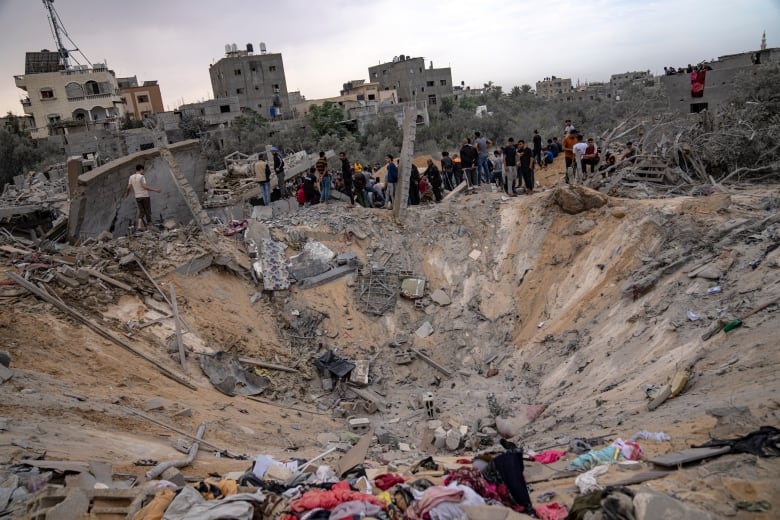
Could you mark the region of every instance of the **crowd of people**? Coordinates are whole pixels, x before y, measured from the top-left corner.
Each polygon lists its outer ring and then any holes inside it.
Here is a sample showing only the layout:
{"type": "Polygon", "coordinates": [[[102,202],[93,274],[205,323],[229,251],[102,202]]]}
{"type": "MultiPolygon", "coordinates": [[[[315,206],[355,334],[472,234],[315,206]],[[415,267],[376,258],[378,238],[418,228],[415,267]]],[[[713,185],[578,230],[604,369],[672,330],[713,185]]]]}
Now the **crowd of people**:
{"type": "MultiPolygon", "coordinates": [[[[602,161],[601,152],[593,137],[585,138],[576,128],[571,120],[565,120],[562,140],[556,135],[544,140],[536,129],[530,140],[507,138],[503,145],[495,143],[478,132],[472,137],[464,137],[457,152],[443,151],[440,166],[430,158],[423,170],[412,164],[409,175],[409,190],[405,195],[409,205],[442,201],[445,194],[465,182],[468,190],[491,184],[511,197],[533,194],[536,186],[535,175],[537,168],[548,168],[562,153],[565,163],[564,182],[579,184],[596,174],[604,177],[613,174],[618,164],[618,156],[608,151],[602,161]]],[[[284,189],[284,163],[276,148],[271,148],[275,160],[266,163],[262,155],[255,168],[263,199],[266,204],[267,185],[271,175],[271,168],[279,177],[282,198],[291,191],[296,194],[299,206],[307,206],[322,203],[329,204],[334,191],[341,193],[353,204],[369,208],[391,208],[395,202],[399,175],[397,160],[390,153],[385,156],[384,180],[380,175],[382,168],[379,164],[363,166],[359,161],[351,162],[344,151],[338,154],[340,168],[331,170],[324,152],[319,152],[319,158],[291,190],[289,185],[284,189]]],[[[629,141],[619,161],[635,161],[637,151],[629,141]]]]}

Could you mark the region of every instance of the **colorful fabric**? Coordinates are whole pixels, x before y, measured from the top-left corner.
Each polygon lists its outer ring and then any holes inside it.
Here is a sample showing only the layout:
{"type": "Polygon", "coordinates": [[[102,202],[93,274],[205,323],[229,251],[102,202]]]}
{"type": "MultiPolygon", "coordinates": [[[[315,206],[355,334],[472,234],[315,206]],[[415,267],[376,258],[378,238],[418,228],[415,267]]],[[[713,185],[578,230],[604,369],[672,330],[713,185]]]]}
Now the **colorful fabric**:
{"type": "Polygon", "coordinates": [[[568,511],[565,505],[557,503],[551,503],[549,504],[545,504],[537,505],[534,509],[538,517],[542,520],[565,520],[568,515],[568,511]]]}
{"type": "Polygon", "coordinates": [[[176,496],[173,490],[169,489],[163,489],[155,495],[154,499],[140,510],[133,516],[133,520],[161,520],[165,512],[175,497],[176,496]]]}
{"type": "Polygon", "coordinates": [[[467,486],[471,488],[487,501],[494,503],[498,503],[509,506],[512,502],[509,492],[505,485],[499,485],[491,483],[487,480],[479,469],[472,467],[461,467],[445,476],[443,484],[448,485],[453,482],[467,486]]]}
{"type": "Polygon", "coordinates": [[[265,290],[273,291],[289,289],[291,284],[284,244],[270,239],[263,239],[262,244],[261,260],[263,275],[263,285],[265,290]]]}
{"type": "Polygon", "coordinates": [[[440,486],[430,486],[423,494],[421,498],[413,503],[406,511],[406,516],[412,520],[418,520],[423,518],[429,510],[444,502],[452,502],[459,503],[463,500],[464,492],[456,488],[440,486]]]}
{"type": "Polygon", "coordinates": [[[383,491],[387,490],[397,484],[406,482],[404,481],[406,480],[399,475],[393,474],[388,473],[379,475],[374,479],[374,483],[377,487],[383,491]]]}
{"type": "Polygon", "coordinates": [[[703,97],[706,77],[706,70],[701,70],[697,71],[693,71],[691,74],[691,97],[703,97]]]}
{"type": "Polygon", "coordinates": [[[308,491],[299,499],[291,502],[290,506],[293,512],[301,512],[318,508],[321,508],[330,510],[342,503],[354,501],[364,501],[382,507],[385,505],[383,501],[373,496],[356,491],[351,490],[347,481],[341,481],[337,483],[328,491],[320,489],[312,489],[308,491]]]}
{"type": "Polygon", "coordinates": [[[549,450],[540,453],[532,457],[532,461],[538,462],[542,464],[549,464],[557,461],[566,455],[566,451],[558,450],[549,450]]]}

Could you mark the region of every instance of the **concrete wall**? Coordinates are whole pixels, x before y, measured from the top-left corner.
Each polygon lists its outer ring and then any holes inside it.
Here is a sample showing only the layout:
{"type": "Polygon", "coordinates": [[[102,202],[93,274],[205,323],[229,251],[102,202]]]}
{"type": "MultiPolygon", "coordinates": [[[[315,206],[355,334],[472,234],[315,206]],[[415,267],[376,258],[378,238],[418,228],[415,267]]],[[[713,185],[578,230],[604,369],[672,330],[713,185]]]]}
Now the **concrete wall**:
{"type": "Polygon", "coordinates": [[[178,109],[182,114],[191,117],[202,118],[210,125],[215,126],[223,124],[228,125],[236,118],[241,115],[240,103],[237,96],[229,96],[231,97],[220,98],[197,103],[192,103],[183,105],[178,109]]]}
{"type": "Polygon", "coordinates": [[[147,116],[163,112],[164,108],[160,88],[158,84],[120,88],[120,97],[125,105],[125,111],[129,114],[131,119],[140,120],[147,116]]]}
{"type": "MultiPolygon", "coordinates": [[[[192,216],[188,207],[179,193],[167,164],[160,156],[157,149],[134,153],[111,162],[80,176],[71,204],[69,219],[69,239],[77,240],[96,236],[104,231],[112,231],[115,237],[127,234],[129,225],[134,224],[137,214],[135,201],[132,193],[126,198],[122,198],[129,179],[138,163],[144,165],[147,182],[150,186],[161,189],[161,193],[151,193],[152,217],[157,224],[162,219],[172,218],[183,224],[190,222],[192,216]]],[[[197,140],[189,140],[169,146],[169,149],[177,161],[183,173],[199,197],[203,197],[206,166],[206,159],[201,150],[201,143],[197,140]]]]}

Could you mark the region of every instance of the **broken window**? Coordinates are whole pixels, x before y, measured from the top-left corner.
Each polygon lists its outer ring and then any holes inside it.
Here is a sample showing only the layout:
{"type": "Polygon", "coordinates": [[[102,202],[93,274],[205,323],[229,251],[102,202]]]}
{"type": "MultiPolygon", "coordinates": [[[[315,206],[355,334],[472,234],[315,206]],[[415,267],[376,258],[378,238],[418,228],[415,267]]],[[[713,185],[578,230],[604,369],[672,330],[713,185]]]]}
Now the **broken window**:
{"type": "Polygon", "coordinates": [[[431,105],[436,105],[437,100],[436,99],[436,95],[429,95],[428,98],[428,103],[431,105]]]}
{"type": "Polygon", "coordinates": [[[436,83],[432,80],[430,80],[426,82],[426,86],[431,87],[433,87],[435,84],[436,83]]]}
{"type": "Polygon", "coordinates": [[[373,94],[369,94],[368,96],[368,100],[372,100],[371,101],[375,100],[376,96],[373,94]]]}
{"type": "Polygon", "coordinates": [[[383,70],[382,71],[382,75],[387,75],[387,70],[385,69],[383,70]]]}
{"type": "Polygon", "coordinates": [[[269,65],[269,72],[276,72],[277,68],[275,65],[271,65],[270,67],[269,65]]]}
{"type": "Polygon", "coordinates": [[[137,98],[137,102],[140,103],[147,103],[149,102],[149,98],[148,95],[138,95],[137,98]]]}
{"type": "Polygon", "coordinates": [[[274,92],[278,92],[280,89],[280,85],[278,84],[273,84],[272,89],[273,87],[274,92]]]}
{"type": "Polygon", "coordinates": [[[139,150],[144,151],[142,150],[147,150],[155,148],[153,143],[144,143],[139,146],[139,150]]]}
{"type": "Polygon", "coordinates": [[[220,108],[220,112],[223,113],[228,113],[232,110],[230,110],[230,105],[221,105],[220,108]]]}
{"type": "Polygon", "coordinates": [[[442,79],[441,81],[440,79],[440,84],[441,86],[445,86],[447,85],[447,81],[446,79],[442,79]]]}
{"type": "Polygon", "coordinates": [[[244,88],[238,88],[237,87],[236,92],[237,95],[244,94],[244,88]]]}
{"type": "Polygon", "coordinates": [[[241,69],[234,69],[234,75],[237,76],[241,75],[242,73],[241,69]]]}
{"type": "Polygon", "coordinates": [[[40,93],[41,99],[54,99],[54,92],[52,88],[46,87],[41,89],[40,88],[40,93]]]}
{"type": "Polygon", "coordinates": [[[53,115],[49,115],[48,117],[48,120],[50,124],[58,122],[61,120],[61,116],[57,114],[53,115]]]}

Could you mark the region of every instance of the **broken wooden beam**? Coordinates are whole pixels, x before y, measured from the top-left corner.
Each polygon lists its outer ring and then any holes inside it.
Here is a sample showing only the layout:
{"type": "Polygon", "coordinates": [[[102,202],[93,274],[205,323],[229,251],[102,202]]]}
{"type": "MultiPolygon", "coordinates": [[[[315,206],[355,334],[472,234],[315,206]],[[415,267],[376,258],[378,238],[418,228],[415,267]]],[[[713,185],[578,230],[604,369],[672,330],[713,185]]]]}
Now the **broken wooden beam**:
{"type": "Polygon", "coordinates": [[[300,372],[296,369],[285,366],[261,361],[250,358],[244,357],[240,357],[239,360],[240,362],[259,367],[264,368],[291,373],[298,373],[300,372]]]}
{"type": "Polygon", "coordinates": [[[411,351],[421,359],[431,366],[439,371],[448,377],[453,374],[448,370],[434,361],[429,357],[417,350],[412,348],[411,351]]]}
{"type": "Polygon", "coordinates": [[[104,274],[94,269],[90,268],[80,268],[81,271],[112,285],[125,291],[133,293],[134,289],[128,285],[122,282],[104,274]]]}
{"type": "Polygon", "coordinates": [[[159,369],[161,373],[173,380],[192,390],[197,390],[197,387],[182,376],[174,372],[155,359],[142,352],[132,345],[118,337],[100,325],[76,311],[61,301],[40,289],[30,282],[14,272],[6,271],[5,273],[9,278],[29,291],[40,299],[49,303],[73,318],[90,328],[101,336],[150,363],[159,369]]]}
{"type": "Polygon", "coordinates": [[[253,401],[254,401],[281,409],[292,410],[304,413],[307,413],[317,415],[329,415],[328,413],[316,411],[308,410],[292,406],[279,404],[259,397],[253,396],[244,396],[253,401]]]}
{"type": "Polygon", "coordinates": [[[186,371],[186,356],[185,347],[182,338],[181,324],[179,315],[175,290],[173,283],[171,281],[169,285],[175,328],[175,335],[181,364],[183,369],[186,371]]]}
{"type": "Polygon", "coordinates": [[[125,411],[134,414],[162,427],[179,434],[189,439],[209,447],[221,453],[228,454],[229,457],[233,457],[230,452],[200,438],[156,419],[145,413],[126,406],[120,406],[125,411]]]}

